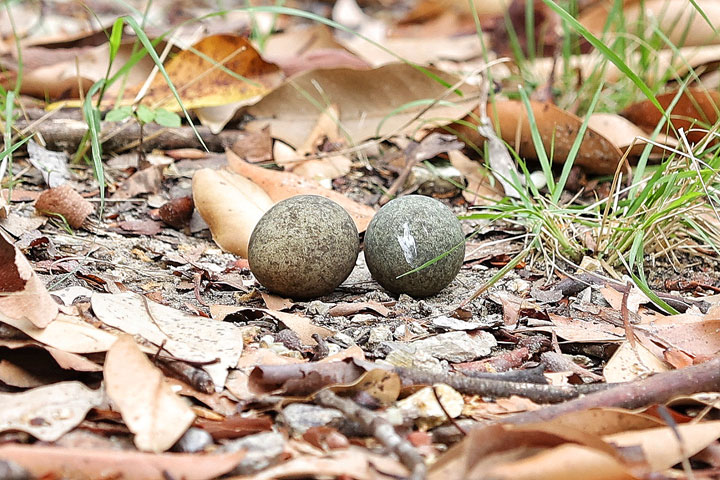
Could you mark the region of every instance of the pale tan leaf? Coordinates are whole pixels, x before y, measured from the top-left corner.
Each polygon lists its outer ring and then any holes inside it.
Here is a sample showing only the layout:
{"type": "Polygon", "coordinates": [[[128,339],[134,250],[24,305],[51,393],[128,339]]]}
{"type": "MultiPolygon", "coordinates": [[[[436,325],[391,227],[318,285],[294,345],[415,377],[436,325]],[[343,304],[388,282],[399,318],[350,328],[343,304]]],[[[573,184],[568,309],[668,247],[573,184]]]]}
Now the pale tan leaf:
{"type": "Polygon", "coordinates": [[[227,322],[222,322],[194,315],[144,299],[139,295],[129,292],[119,294],[107,294],[95,293],[91,298],[91,304],[96,315],[106,324],[122,330],[127,333],[140,336],[155,345],[165,344],[163,348],[180,359],[199,362],[209,362],[218,359],[216,363],[204,365],[203,369],[210,375],[217,388],[221,390],[227,376],[227,369],[235,366],[243,348],[242,330],[234,324],[227,322]]]}
{"type": "Polygon", "coordinates": [[[222,454],[152,454],[132,451],[112,450],[95,450],[83,448],[67,448],[38,445],[7,444],[0,446],[0,458],[10,460],[20,465],[37,478],[43,477],[52,478],[57,476],[60,471],[66,478],[81,479],[116,478],[152,480],[167,480],[168,477],[187,480],[211,480],[232,470],[245,455],[245,451],[222,454]]]}
{"type": "Polygon", "coordinates": [[[604,367],[603,372],[605,379],[607,383],[630,381],[645,377],[649,374],[662,372],[670,370],[669,366],[650,352],[642,343],[636,342],[634,347],[628,342],[623,342],[604,367]]]}
{"type": "MultiPolygon", "coordinates": [[[[42,328],[50,324],[58,314],[58,308],[56,303],[49,294],[43,283],[37,276],[25,257],[0,230],[0,311],[2,316],[11,318],[19,322],[28,321],[37,327],[42,328]]],[[[4,321],[1,316],[0,321],[4,321]]]]}
{"type": "Polygon", "coordinates": [[[108,396],[117,407],[129,429],[135,434],[134,442],[138,449],[145,451],[159,452],[167,450],[181,437],[194,420],[195,416],[191,408],[165,384],[162,372],[152,364],[130,336],[121,336],[106,355],[104,377],[108,396]]]}
{"type": "Polygon", "coordinates": [[[53,384],[18,393],[0,393],[0,431],[17,430],[26,432],[43,441],[55,441],[80,423],[91,408],[99,406],[103,403],[104,395],[102,389],[93,390],[76,381],[53,384]]]}
{"type": "Polygon", "coordinates": [[[255,226],[264,213],[273,205],[273,201],[262,188],[246,178],[229,171],[223,170],[202,169],[196,172],[193,178],[193,200],[198,211],[209,226],[215,241],[220,247],[231,253],[247,258],[247,251],[250,236],[255,226]]]}

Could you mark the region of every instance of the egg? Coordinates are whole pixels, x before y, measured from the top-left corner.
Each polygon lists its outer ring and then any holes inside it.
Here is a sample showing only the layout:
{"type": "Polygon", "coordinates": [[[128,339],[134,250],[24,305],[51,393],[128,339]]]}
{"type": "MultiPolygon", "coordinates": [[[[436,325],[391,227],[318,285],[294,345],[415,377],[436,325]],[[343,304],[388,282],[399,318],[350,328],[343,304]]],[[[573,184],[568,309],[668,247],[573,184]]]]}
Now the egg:
{"type": "Polygon", "coordinates": [[[426,297],[438,293],[454,279],[462,266],[465,250],[465,239],[460,223],[452,210],[439,201],[429,197],[418,195],[410,195],[391,200],[377,212],[368,226],[365,236],[365,260],[372,276],[382,287],[396,294],[404,293],[414,297],[426,297]],[[405,274],[446,253],[444,257],[427,267],[410,274],[405,274]]]}
{"type": "Polygon", "coordinates": [[[359,236],[356,226],[349,214],[337,203],[324,197],[316,195],[298,195],[281,201],[268,210],[257,223],[250,237],[248,251],[249,266],[258,281],[271,292],[296,299],[306,299],[329,294],[347,278],[355,266],[359,250],[359,236]]]}

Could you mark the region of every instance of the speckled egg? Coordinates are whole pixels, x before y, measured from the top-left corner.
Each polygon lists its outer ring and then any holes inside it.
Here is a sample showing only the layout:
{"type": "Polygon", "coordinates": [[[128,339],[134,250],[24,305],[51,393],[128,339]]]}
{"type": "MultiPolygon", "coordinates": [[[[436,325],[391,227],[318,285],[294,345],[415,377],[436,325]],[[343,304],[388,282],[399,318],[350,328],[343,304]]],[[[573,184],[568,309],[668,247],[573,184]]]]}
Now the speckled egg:
{"type": "Polygon", "coordinates": [[[365,236],[365,257],[369,270],[375,280],[386,289],[394,293],[403,293],[416,297],[425,297],[438,293],[453,280],[461,268],[465,250],[464,235],[459,221],[449,208],[433,198],[417,195],[409,195],[392,200],[378,211],[368,226],[365,236]],[[398,277],[449,251],[450,253],[430,266],[411,274],[398,277]]]}
{"type": "Polygon", "coordinates": [[[297,299],[307,299],[330,293],[348,277],[354,267],[359,249],[359,238],[357,229],[350,215],[338,204],[324,197],[315,195],[298,195],[279,202],[266,212],[255,227],[249,240],[248,257],[250,269],[260,283],[273,293],[297,299]]]}

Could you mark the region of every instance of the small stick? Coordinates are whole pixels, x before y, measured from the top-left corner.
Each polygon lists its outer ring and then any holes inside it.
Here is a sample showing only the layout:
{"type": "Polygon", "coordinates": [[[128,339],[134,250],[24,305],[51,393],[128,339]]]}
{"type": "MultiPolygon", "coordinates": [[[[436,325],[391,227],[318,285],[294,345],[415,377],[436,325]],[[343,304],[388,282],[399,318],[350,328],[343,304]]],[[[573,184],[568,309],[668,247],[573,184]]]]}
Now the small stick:
{"type": "Polygon", "coordinates": [[[641,380],[620,384],[603,391],[599,391],[561,404],[548,406],[539,410],[517,414],[507,418],[506,423],[520,424],[540,422],[552,419],[564,414],[599,407],[616,407],[630,409],[645,407],[652,404],[662,404],[679,395],[690,395],[702,392],[717,392],[720,388],[720,355],[711,360],[701,364],[667,372],[660,373],[641,380]]]}
{"type": "Polygon", "coordinates": [[[573,399],[583,394],[609,388],[607,384],[596,384],[557,386],[538,384],[505,381],[494,379],[467,377],[462,375],[444,374],[438,374],[417,370],[397,367],[393,370],[405,381],[415,384],[421,384],[432,385],[438,383],[444,383],[464,394],[506,398],[515,395],[527,398],[537,403],[556,403],[573,399]]]}
{"type": "Polygon", "coordinates": [[[401,462],[411,471],[409,479],[414,480],[424,480],[428,471],[423,458],[411,443],[401,437],[390,423],[370,410],[360,406],[351,400],[341,397],[329,390],[322,390],[315,395],[315,402],[327,408],[334,408],[341,411],[350,419],[356,422],[387,448],[396,453],[401,462]]]}

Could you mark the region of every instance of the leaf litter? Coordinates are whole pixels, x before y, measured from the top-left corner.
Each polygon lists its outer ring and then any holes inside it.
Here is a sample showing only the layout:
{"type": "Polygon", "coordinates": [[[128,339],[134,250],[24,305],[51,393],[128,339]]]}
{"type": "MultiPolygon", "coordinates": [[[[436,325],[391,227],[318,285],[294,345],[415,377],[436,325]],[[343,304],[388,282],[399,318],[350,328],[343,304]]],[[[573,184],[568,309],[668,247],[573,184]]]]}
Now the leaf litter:
{"type": "MultiPolygon", "coordinates": [[[[189,127],[102,123],[107,156],[130,151],[128,158],[107,158],[106,174],[111,197],[99,215],[97,186],[90,170],[57,156],[65,188],[58,200],[50,153],[78,146],[86,126],[42,119],[31,129],[52,140],[28,160],[19,152],[13,161],[25,167],[7,202],[0,248],[0,389],[4,408],[0,414],[0,467],[14,465],[34,477],[92,478],[111,475],[133,478],[401,478],[634,478],[708,471],[717,466],[717,411],[719,331],[716,298],[699,300],[665,291],[670,270],[661,264],[649,274],[654,293],[682,309],[679,315],[662,315],[648,296],[606,279],[590,282],[547,274],[542,261],[522,262],[470,304],[465,302],[524,246],[516,225],[466,220],[469,246],[462,271],[449,287],[427,300],[386,293],[371,279],[361,254],[352,275],[331,295],[302,302],[270,295],[255,280],[244,256],[254,223],[271,204],[297,194],[322,194],[346,207],[361,233],[389,194],[418,192],[439,198],[462,215],[473,205],[493,204],[512,192],[499,174],[516,169],[505,144],[530,160],[537,154],[524,105],[514,99],[498,99],[487,108],[497,133],[468,113],[477,107],[477,86],[461,74],[482,58],[466,2],[419,2],[404,19],[385,25],[348,1],[332,17],[425,59],[427,70],[447,81],[445,86],[407,63],[388,63],[387,55],[321,28],[303,28],[287,15],[276,18],[283,31],[253,44],[246,36],[215,33],[237,21],[250,30],[250,15],[205,18],[206,35],[200,40],[179,29],[165,66],[187,107],[209,128],[201,131],[214,153],[202,153],[189,127]],[[471,148],[487,141],[499,147],[485,164],[471,148]],[[137,148],[158,148],[166,156],[137,155],[137,148]],[[388,38],[389,27],[418,37],[388,38]]],[[[103,73],[106,38],[68,20],[59,45],[45,38],[29,42],[22,92],[45,99],[78,99],[103,73]]],[[[584,175],[614,174],[626,148],[660,121],[646,101],[613,116],[591,118],[573,170],[584,175]]],[[[583,119],[556,105],[534,101],[530,105],[548,156],[560,163],[569,155],[583,119]]],[[[680,96],[663,145],[703,138],[676,132],[715,123],[716,97],[694,89],[680,96]]],[[[700,292],[717,291],[716,259],[706,256],[678,281],[700,292]]],[[[480,2],[480,22],[499,39],[504,5],[480,2]]],[[[165,82],[156,74],[142,102],[176,108],[165,82]]],[[[123,98],[133,98],[151,75],[152,63],[134,68],[123,98]]],[[[3,42],[3,87],[13,87],[18,59],[3,42]]],[[[160,22],[199,17],[205,13],[180,4],[160,22]]],[[[689,43],[708,43],[706,25],[699,19],[689,43]]],[[[510,22],[524,25],[524,6],[513,1],[510,22]]],[[[711,69],[718,55],[704,49],[701,63],[711,69]]],[[[656,98],[666,108],[678,95],[672,91],[656,98]]],[[[98,9],[108,26],[120,12],[98,9]]],[[[134,47],[123,42],[119,59],[126,62],[134,47]]],[[[531,38],[523,31],[521,48],[528,50],[531,38]]],[[[643,150],[636,144],[628,154],[634,160],[643,150]]],[[[536,10],[551,23],[556,20],[547,10],[536,10]]],[[[666,150],[655,145],[651,153],[660,158],[666,150]]],[[[12,6],[34,16],[30,5],[12,6]]],[[[52,5],[50,15],[66,16],[52,5]]]]}

